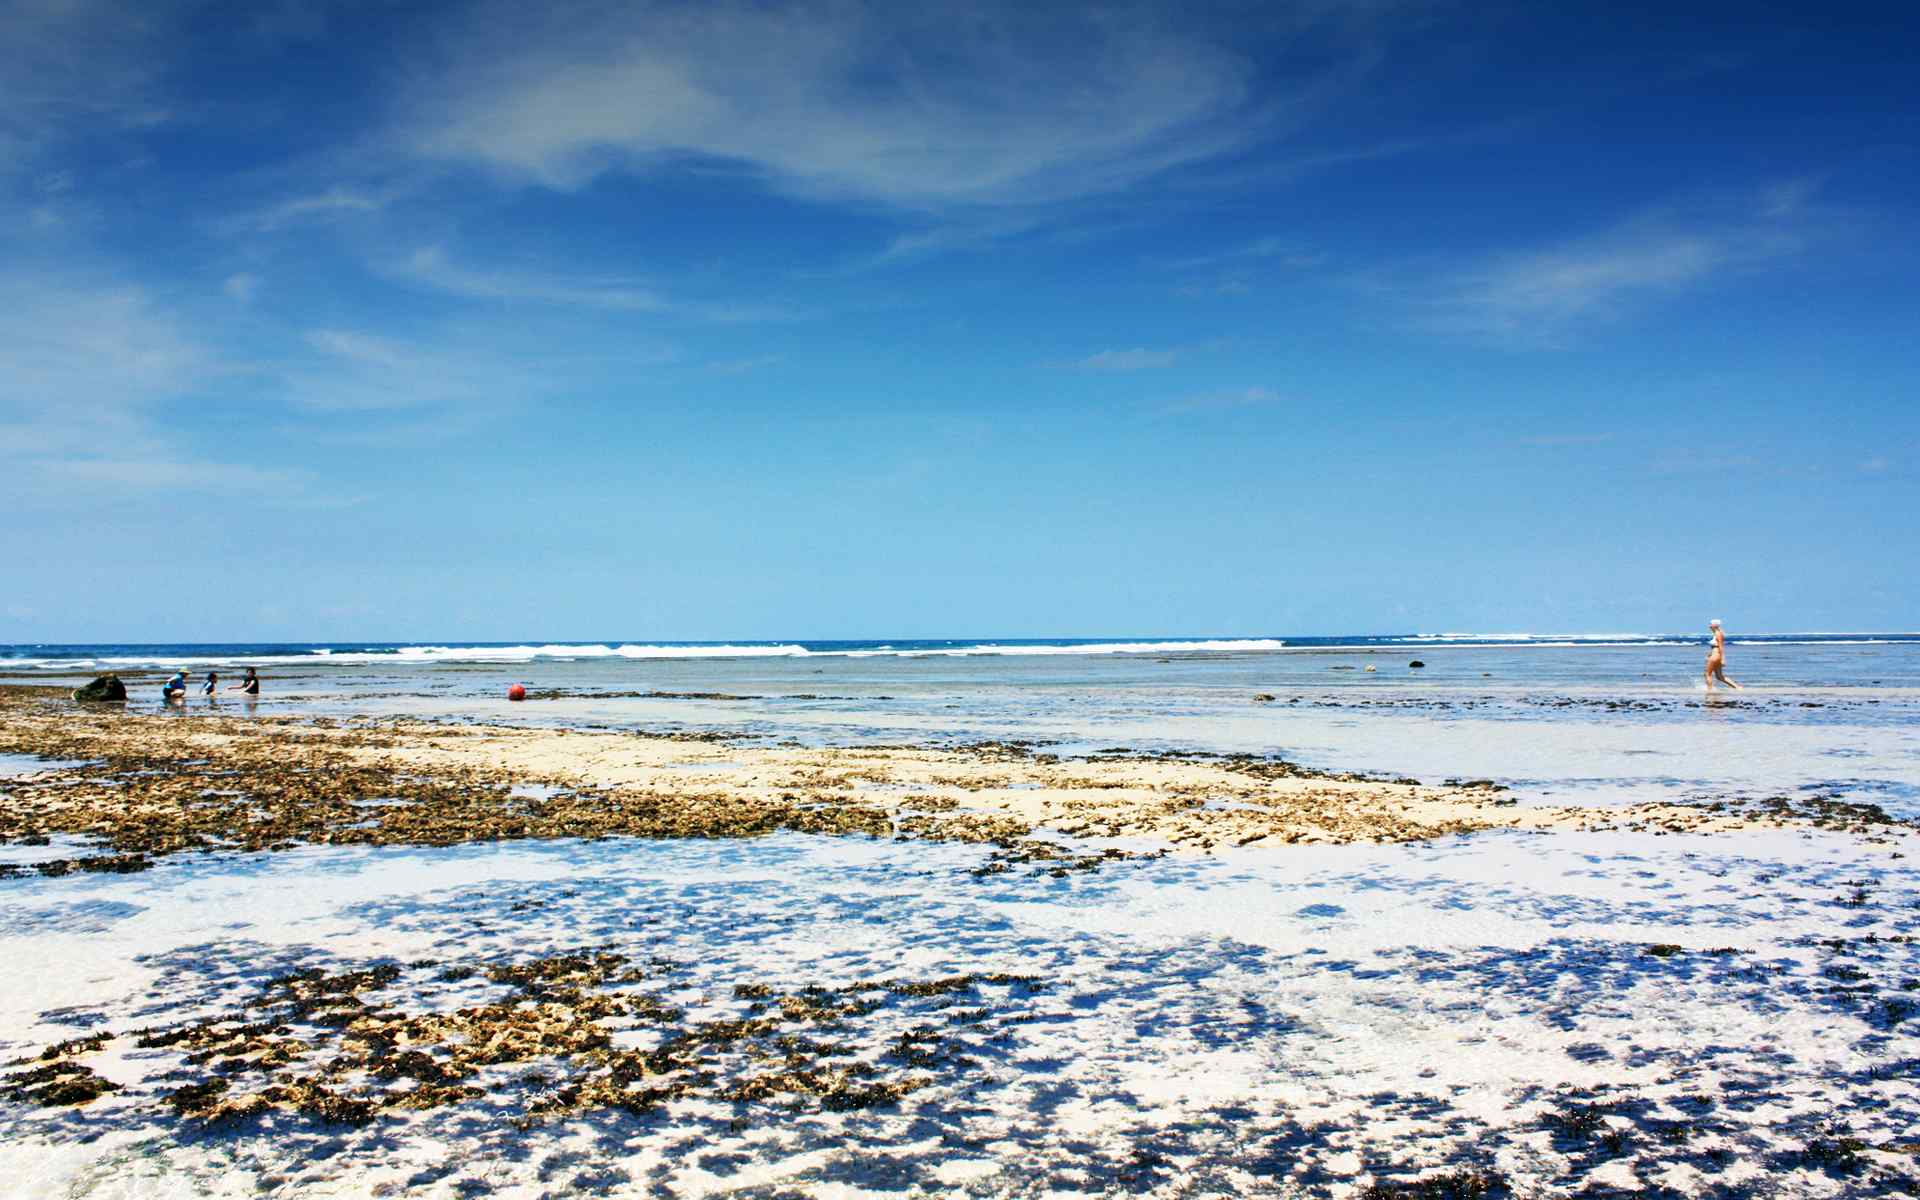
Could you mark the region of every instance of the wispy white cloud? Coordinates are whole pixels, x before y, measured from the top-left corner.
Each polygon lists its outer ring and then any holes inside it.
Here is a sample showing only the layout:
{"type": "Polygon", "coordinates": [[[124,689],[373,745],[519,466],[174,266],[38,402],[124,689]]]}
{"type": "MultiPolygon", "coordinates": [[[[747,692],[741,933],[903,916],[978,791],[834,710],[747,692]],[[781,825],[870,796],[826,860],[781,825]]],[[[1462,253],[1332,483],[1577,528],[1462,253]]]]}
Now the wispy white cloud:
{"type": "Polygon", "coordinates": [[[1458,302],[1460,319],[1468,326],[1503,333],[1522,332],[1534,324],[1553,324],[1609,309],[1634,294],[1670,289],[1697,281],[1727,264],[1730,247],[1715,237],[1695,232],[1653,230],[1605,239],[1601,242],[1516,256],[1461,281],[1458,302]]]}
{"type": "Polygon", "coordinates": [[[1793,219],[1806,212],[1816,201],[1819,193],[1826,183],[1825,176],[1813,175],[1779,181],[1762,189],[1759,204],[1760,214],[1765,218],[1775,220],[1793,219]]]}
{"type": "Polygon", "coordinates": [[[636,312],[663,312],[673,307],[657,293],[627,280],[583,280],[535,273],[477,269],[454,263],[441,247],[420,247],[401,262],[395,274],[446,292],[473,299],[530,302],[636,312]]]}
{"type": "Polygon", "coordinates": [[[222,289],[227,296],[242,304],[250,303],[258,292],[261,282],[258,276],[249,272],[239,272],[228,276],[222,285],[222,289]]]}
{"type": "Polygon", "coordinates": [[[1219,250],[1169,261],[1166,265],[1174,270],[1190,270],[1253,262],[1268,263],[1284,267],[1300,268],[1318,265],[1326,261],[1326,253],[1304,246],[1298,238],[1270,235],[1219,250]]]}
{"type": "Polygon", "coordinates": [[[119,282],[16,273],[0,276],[0,469],[18,498],[64,501],[164,491],[290,493],[303,485],[302,473],[213,460],[197,453],[172,431],[169,418],[226,368],[215,351],[194,335],[189,322],[138,287],[119,282]]]}
{"type": "Polygon", "coordinates": [[[1148,223],[1140,215],[1115,216],[1123,202],[1104,197],[1069,206],[1037,201],[1018,205],[949,207],[938,212],[939,222],[895,234],[879,252],[855,260],[848,269],[858,271],[894,266],[952,253],[998,251],[1008,243],[1025,239],[1037,246],[1056,247],[1093,243],[1148,223]]]}
{"type": "Polygon", "coordinates": [[[1136,347],[1127,349],[1104,350],[1080,359],[1052,365],[1063,368],[1088,371],[1121,372],[1168,368],[1174,365],[1178,358],[1178,352],[1173,350],[1158,350],[1136,347]]]}
{"type": "Polygon", "coordinates": [[[1254,108],[1250,62],[1222,41],[1128,7],[736,3],[693,6],[582,3],[482,5],[474,21],[445,33],[439,53],[426,58],[397,110],[409,115],[391,139],[402,150],[436,160],[477,164],[552,187],[576,188],[606,171],[730,164],[791,192],[866,198],[915,207],[1020,205],[1096,194],[1245,144],[1267,131],[1275,114],[1254,108]]]}
{"type": "MultiPolygon", "coordinates": [[[[1650,465],[1655,472],[1663,474],[1708,474],[1776,469],[1776,465],[1753,453],[1703,453],[1688,449],[1680,449],[1666,452],[1653,459],[1650,465]]],[[[1804,464],[1798,464],[1797,469],[1807,469],[1804,464]]]]}
{"type": "Polygon", "coordinates": [[[1174,289],[1176,295],[1189,298],[1216,297],[1236,297],[1250,294],[1254,289],[1254,282],[1246,274],[1230,274],[1222,277],[1202,282],[1198,281],[1181,284],[1174,289]]]}
{"type": "Polygon", "coordinates": [[[1014,223],[993,222],[966,224],[948,224],[896,234],[882,251],[863,265],[881,265],[926,257],[955,250],[983,245],[1028,231],[1034,227],[1033,221],[1022,221],[1014,223]]]}
{"type": "Polygon", "coordinates": [[[305,336],[306,342],[316,350],[354,365],[389,370],[418,365],[422,360],[419,355],[402,347],[400,343],[388,338],[351,330],[318,329],[309,331],[305,336]]]}
{"type": "Polygon", "coordinates": [[[796,319],[800,314],[775,304],[714,302],[671,299],[637,281],[623,278],[586,278],[559,273],[500,268],[477,267],[455,261],[441,246],[423,247],[381,266],[385,274],[456,296],[474,300],[584,308],[615,312],[670,314],[723,324],[796,319]]]}
{"type": "Polygon", "coordinates": [[[0,168],[24,166],[86,122],[121,128],[141,128],[164,122],[169,114],[157,86],[165,68],[169,40],[183,15],[181,5],[108,0],[0,0],[0,111],[0,168]]]}
{"type": "Polygon", "coordinates": [[[1187,396],[1161,407],[1160,412],[1169,415],[1186,415],[1269,407],[1285,403],[1288,398],[1276,390],[1261,385],[1241,388],[1220,389],[1187,396]]]}
{"type": "Polygon", "coordinates": [[[783,360],[781,355],[763,355],[757,356],[709,362],[705,369],[715,374],[732,375],[742,375],[765,369],[779,364],[783,360]]]}
{"type": "Polygon", "coordinates": [[[302,194],[223,221],[225,228],[267,233],[298,225],[327,222],[357,215],[376,213],[386,208],[399,194],[394,188],[381,189],[343,184],[335,184],[319,191],[302,194]]]}
{"type": "Polygon", "coordinates": [[[387,445],[439,440],[492,428],[514,410],[560,398],[582,381],[617,370],[631,380],[637,372],[676,361],[677,350],[624,339],[618,351],[587,351],[551,336],[550,327],[494,324],[455,324],[425,329],[405,338],[348,327],[316,327],[301,335],[308,356],[287,355],[276,369],[276,395],[292,406],[300,435],[329,441],[387,445]]]}
{"type": "Polygon", "coordinates": [[[894,236],[880,252],[855,264],[857,268],[880,267],[923,259],[952,252],[982,249],[1039,231],[1047,225],[1047,216],[1039,207],[1020,211],[972,210],[937,224],[900,233],[894,236]]]}
{"type": "Polygon", "coordinates": [[[1735,271],[1757,267],[1801,253],[1830,233],[1825,218],[1810,205],[1818,185],[1792,180],[1734,202],[1672,206],[1641,215],[1607,231],[1553,245],[1492,256],[1476,264],[1437,275],[1406,290],[1423,324],[1438,330],[1544,347],[1563,344],[1584,326],[1622,316],[1640,304],[1696,287],[1735,271]]]}
{"type": "Polygon", "coordinates": [[[156,405],[187,392],[209,364],[210,354],[183,322],[139,288],[115,282],[93,282],[46,275],[0,275],[0,452],[38,449],[56,451],[97,446],[106,440],[138,441],[151,435],[147,414],[156,405]]]}
{"type": "Polygon", "coordinates": [[[1817,453],[1783,443],[1753,444],[1703,450],[1681,447],[1662,451],[1646,462],[1654,473],[1670,475],[1750,475],[1763,478],[1802,479],[1820,478],[1844,487],[1844,475],[1879,476],[1903,472],[1908,461],[1897,453],[1874,452],[1863,459],[1853,457],[1853,452],[1817,453]]]}
{"type": "Polygon", "coordinates": [[[93,456],[32,460],[30,469],[48,481],[93,492],[103,488],[119,491],[183,491],[249,493],[291,491],[311,481],[311,471],[263,468],[252,465],[221,462],[198,458],[93,456]]]}
{"type": "Polygon", "coordinates": [[[310,362],[287,370],[287,398],[297,407],[315,413],[372,412],[443,407],[490,407],[523,401],[547,390],[531,363],[522,365],[478,346],[416,343],[354,329],[321,328],[308,331],[303,338],[316,355],[310,362]]]}
{"type": "Polygon", "coordinates": [[[1615,440],[1616,435],[1610,431],[1598,433],[1578,433],[1534,435],[1517,438],[1518,444],[1535,447],[1562,447],[1585,446],[1604,444],[1615,440]]]}
{"type": "Polygon", "coordinates": [[[1299,272],[1324,264],[1328,259],[1326,253],[1309,248],[1296,238],[1269,235],[1217,250],[1173,260],[1161,265],[1187,277],[1174,288],[1175,294],[1189,298],[1230,297],[1251,294],[1260,282],[1282,272],[1299,272]]]}

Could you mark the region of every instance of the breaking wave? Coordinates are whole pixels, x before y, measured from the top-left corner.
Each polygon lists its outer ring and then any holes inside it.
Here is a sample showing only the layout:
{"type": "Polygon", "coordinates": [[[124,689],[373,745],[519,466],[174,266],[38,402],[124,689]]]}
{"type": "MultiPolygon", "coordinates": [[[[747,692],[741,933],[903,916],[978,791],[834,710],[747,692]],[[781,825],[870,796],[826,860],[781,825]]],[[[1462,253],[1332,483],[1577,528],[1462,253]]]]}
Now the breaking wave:
{"type": "Polygon", "coordinates": [[[0,657],[0,666],[54,670],[127,667],[197,667],[237,662],[283,665],[505,664],[536,661],[834,657],[894,657],[1080,655],[1259,652],[1283,649],[1286,643],[1278,638],[1123,642],[994,642],[960,643],[950,642],[817,644],[813,649],[799,643],[559,643],[489,646],[410,645],[361,649],[325,647],[298,650],[227,647],[156,648],[149,652],[78,657],[0,657]]]}

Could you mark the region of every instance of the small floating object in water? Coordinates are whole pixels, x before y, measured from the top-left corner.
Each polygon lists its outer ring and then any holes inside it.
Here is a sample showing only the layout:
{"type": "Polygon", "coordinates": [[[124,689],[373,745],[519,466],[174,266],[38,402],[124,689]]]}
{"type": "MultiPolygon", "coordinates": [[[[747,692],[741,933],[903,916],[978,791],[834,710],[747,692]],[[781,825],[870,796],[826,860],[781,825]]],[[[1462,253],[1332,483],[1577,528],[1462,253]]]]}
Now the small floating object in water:
{"type": "Polygon", "coordinates": [[[510,686],[507,693],[507,698],[511,701],[523,701],[526,697],[526,688],[522,685],[517,683],[510,686]]]}
{"type": "Polygon", "coordinates": [[[1419,669],[1424,668],[1426,664],[1421,660],[1413,660],[1408,663],[1410,669],[1419,669]]]}
{"type": "Polygon", "coordinates": [[[1372,673],[1377,671],[1377,667],[1372,664],[1368,664],[1365,668],[1365,672],[1372,673]]]}

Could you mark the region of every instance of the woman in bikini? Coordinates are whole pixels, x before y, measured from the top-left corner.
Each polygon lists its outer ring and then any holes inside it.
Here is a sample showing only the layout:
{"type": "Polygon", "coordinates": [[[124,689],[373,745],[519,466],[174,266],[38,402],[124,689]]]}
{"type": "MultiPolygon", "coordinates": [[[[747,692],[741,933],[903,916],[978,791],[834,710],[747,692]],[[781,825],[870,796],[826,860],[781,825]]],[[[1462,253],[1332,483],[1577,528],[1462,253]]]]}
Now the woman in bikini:
{"type": "Polygon", "coordinates": [[[1725,639],[1720,620],[1713,619],[1708,622],[1713,641],[1706,660],[1705,673],[1705,683],[1708,691],[1714,690],[1716,680],[1735,690],[1740,690],[1741,686],[1724,675],[1724,651],[1725,639]]]}

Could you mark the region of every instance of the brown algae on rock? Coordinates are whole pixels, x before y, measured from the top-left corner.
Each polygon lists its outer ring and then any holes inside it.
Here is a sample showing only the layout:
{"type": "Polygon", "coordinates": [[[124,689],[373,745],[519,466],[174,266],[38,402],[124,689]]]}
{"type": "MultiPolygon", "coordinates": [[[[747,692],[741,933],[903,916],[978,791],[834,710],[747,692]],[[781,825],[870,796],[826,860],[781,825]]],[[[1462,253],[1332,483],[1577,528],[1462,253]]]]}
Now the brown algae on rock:
{"type": "Polygon", "coordinates": [[[83,1104],[118,1088],[80,1061],[122,1035],[138,1049],[171,1051],[180,1065],[127,1092],[155,1115],[203,1127],[242,1127],[278,1111],[325,1124],[360,1125],[403,1113],[473,1103],[504,1119],[526,1122],[597,1108],[643,1114],[682,1097],[752,1106],[783,1098],[815,1101],[824,1111],[848,1111],[889,1104],[972,1064],[964,1035],[931,1023],[957,995],[972,1003],[968,1028],[996,1013],[1016,1015],[1045,982],[1032,976],[992,973],[781,988],[767,981],[742,981],[731,995],[752,1002],[741,1016],[695,1020],[653,988],[673,985],[673,967],[645,966],[605,949],[582,949],[516,961],[472,963],[457,971],[440,962],[389,963],[332,971],[314,967],[272,977],[239,1005],[220,1014],[116,1035],[105,1032],[57,1046],[0,1076],[0,1099],[40,1107],[83,1104]],[[449,993],[478,982],[491,996],[449,1007],[449,993]]]}

